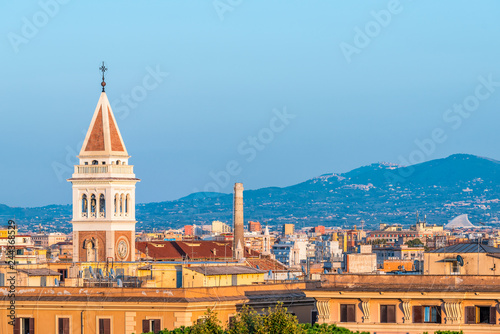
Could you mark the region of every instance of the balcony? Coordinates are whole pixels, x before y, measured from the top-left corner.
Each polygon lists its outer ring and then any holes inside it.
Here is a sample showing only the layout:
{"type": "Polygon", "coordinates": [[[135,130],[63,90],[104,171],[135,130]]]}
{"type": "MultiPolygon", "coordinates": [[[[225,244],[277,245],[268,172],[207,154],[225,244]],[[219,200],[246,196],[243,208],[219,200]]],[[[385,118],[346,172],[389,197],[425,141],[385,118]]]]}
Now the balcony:
{"type": "Polygon", "coordinates": [[[75,174],[129,174],[133,174],[133,165],[75,165],[75,174]]]}

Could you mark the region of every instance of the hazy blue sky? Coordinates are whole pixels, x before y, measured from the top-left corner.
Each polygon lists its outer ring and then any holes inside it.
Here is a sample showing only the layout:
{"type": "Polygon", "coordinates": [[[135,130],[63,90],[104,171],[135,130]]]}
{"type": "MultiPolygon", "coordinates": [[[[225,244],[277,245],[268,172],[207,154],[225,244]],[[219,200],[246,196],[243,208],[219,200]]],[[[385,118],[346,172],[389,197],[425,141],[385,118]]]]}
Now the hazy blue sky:
{"type": "Polygon", "coordinates": [[[381,161],[400,163],[428,160],[462,152],[500,159],[500,36],[500,1],[270,1],[266,0],[174,1],[68,1],[43,0],[39,1],[2,1],[0,27],[1,66],[0,125],[1,160],[0,169],[0,202],[12,206],[34,206],[71,202],[71,184],[67,182],[100,94],[99,64],[103,59],[108,66],[107,91],[137,175],[142,181],[137,188],[137,202],[172,200],[204,188],[230,192],[234,181],[243,182],[246,189],[290,185],[324,173],[344,172],[359,166],[381,161]],[[219,172],[228,169],[234,174],[227,181],[219,172]],[[284,121],[274,117],[285,112],[292,116],[284,121]],[[470,112],[464,109],[447,110],[463,102],[470,112]],[[220,175],[217,188],[211,173],[220,175]],[[169,74],[156,74],[157,81],[149,74],[156,71],[169,74]],[[423,141],[426,145],[420,149],[415,140],[423,141]]]}

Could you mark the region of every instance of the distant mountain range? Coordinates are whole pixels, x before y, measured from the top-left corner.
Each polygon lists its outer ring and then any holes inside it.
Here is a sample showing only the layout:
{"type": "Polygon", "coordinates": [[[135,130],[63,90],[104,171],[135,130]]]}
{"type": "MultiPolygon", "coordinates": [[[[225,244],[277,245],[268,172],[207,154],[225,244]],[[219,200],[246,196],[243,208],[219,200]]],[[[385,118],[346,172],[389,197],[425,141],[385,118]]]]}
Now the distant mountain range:
{"type": "MultiPolygon", "coordinates": [[[[428,216],[428,223],[444,224],[459,214],[468,214],[472,223],[498,221],[500,206],[500,161],[471,155],[457,154],[443,159],[438,159],[406,167],[384,163],[378,163],[358,168],[343,174],[325,174],[295,185],[281,188],[273,187],[244,191],[245,220],[253,220],[275,226],[285,223],[295,223],[298,227],[319,225],[342,226],[361,225],[363,220],[366,227],[375,226],[380,223],[399,223],[405,225],[414,223],[416,210],[428,216]]],[[[208,224],[215,219],[230,223],[232,219],[232,194],[214,193],[196,193],[174,201],[142,204],[137,204],[136,213],[138,222],[137,229],[176,228],[188,224],[208,224]]],[[[70,231],[71,206],[67,205],[54,205],[38,208],[11,208],[0,204],[0,218],[11,218],[15,215],[20,224],[32,229],[41,224],[50,228],[70,231]]]]}

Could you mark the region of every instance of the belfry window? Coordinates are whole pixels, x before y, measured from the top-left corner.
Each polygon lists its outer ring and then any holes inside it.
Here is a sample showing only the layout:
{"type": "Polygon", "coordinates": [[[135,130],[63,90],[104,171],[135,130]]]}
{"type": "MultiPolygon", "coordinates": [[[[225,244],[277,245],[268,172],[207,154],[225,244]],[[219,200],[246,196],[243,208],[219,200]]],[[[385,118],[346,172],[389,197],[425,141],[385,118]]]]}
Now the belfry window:
{"type": "Polygon", "coordinates": [[[105,210],[106,212],[105,205],[105,199],[104,194],[102,194],[100,195],[99,204],[99,212],[101,217],[105,217],[105,210]]]}
{"type": "Polygon", "coordinates": [[[117,210],[117,199],[118,201],[117,196],[119,195],[115,194],[114,199],[114,212],[116,216],[117,210]]]}
{"type": "Polygon", "coordinates": [[[97,160],[93,160],[92,163],[92,165],[98,165],[98,161],[97,160]]]}
{"type": "Polygon", "coordinates": [[[129,199],[130,196],[127,194],[125,198],[125,213],[128,213],[129,199]]]}
{"type": "Polygon", "coordinates": [[[92,194],[91,197],[91,213],[94,213],[95,215],[96,209],[96,198],[95,194],[92,194]]]}
{"type": "Polygon", "coordinates": [[[123,193],[120,198],[120,214],[124,213],[123,212],[123,193]]]}
{"type": "Polygon", "coordinates": [[[88,203],[87,196],[88,195],[84,194],[82,196],[82,216],[86,217],[87,216],[88,208],[88,203]]]}

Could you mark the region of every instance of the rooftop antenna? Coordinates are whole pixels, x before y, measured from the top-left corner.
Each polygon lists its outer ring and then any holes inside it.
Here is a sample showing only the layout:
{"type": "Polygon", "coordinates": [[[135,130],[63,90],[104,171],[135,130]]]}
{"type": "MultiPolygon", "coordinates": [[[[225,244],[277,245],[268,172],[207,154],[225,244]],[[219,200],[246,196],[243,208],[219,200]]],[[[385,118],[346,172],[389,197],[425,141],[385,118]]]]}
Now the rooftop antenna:
{"type": "Polygon", "coordinates": [[[101,84],[102,88],[102,92],[105,92],[105,85],[106,87],[105,78],[105,73],[108,69],[105,66],[105,64],[103,60],[102,65],[99,69],[102,73],[102,80],[101,84]]]}

